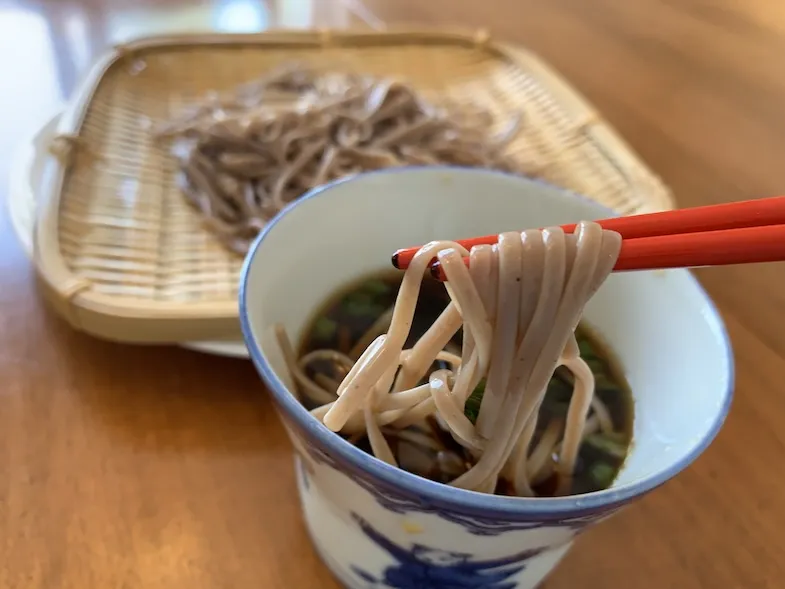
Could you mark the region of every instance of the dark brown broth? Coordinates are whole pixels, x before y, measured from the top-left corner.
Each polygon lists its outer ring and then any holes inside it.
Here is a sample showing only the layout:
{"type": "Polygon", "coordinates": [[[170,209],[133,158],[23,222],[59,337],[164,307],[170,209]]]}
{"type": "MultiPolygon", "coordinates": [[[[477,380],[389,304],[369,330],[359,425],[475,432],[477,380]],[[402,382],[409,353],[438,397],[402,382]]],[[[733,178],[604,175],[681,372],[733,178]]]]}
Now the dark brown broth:
{"type": "MultiPolygon", "coordinates": [[[[612,353],[591,328],[582,323],[576,333],[582,355],[593,371],[596,381],[595,393],[607,407],[619,436],[612,439],[594,436],[580,447],[571,494],[582,494],[607,488],[616,477],[624,461],[632,441],[633,404],[631,392],[612,353]]],[[[398,272],[384,272],[357,281],[330,298],[312,320],[300,348],[300,356],[317,349],[332,349],[347,353],[383,313],[394,304],[402,278],[398,272]]],[[[421,289],[410,334],[405,347],[411,347],[423,335],[450,301],[443,284],[426,277],[421,289]]],[[[568,373],[560,370],[552,379],[540,412],[534,443],[552,417],[564,417],[572,394],[568,373]]],[[[313,362],[306,371],[312,379],[319,372],[333,379],[340,378],[331,362],[313,362]]],[[[449,435],[438,436],[441,445],[451,444],[446,450],[468,461],[469,457],[462,447],[451,439],[449,435]]],[[[442,482],[449,480],[445,474],[433,469],[426,469],[415,473],[442,482]]],[[[534,489],[541,495],[552,495],[555,482],[550,478],[534,489]]],[[[496,491],[500,494],[508,494],[509,485],[503,480],[496,491]]],[[[356,444],[366,451],[371,452],[365,439],[356,444]]],[[[460,331],[451,341],[460,348],[461,336],[460,331]]],[[[395,452],[400,446],[400,442],[393,440],[391,446],[395,452]]]]}
{"type": "MultiPolygon", "coordinates": [[[[329,299],[312,320],[300,348],[300,356],[317,349],[330,349],[347,353],[385,311],[394,305],[402,278],[400,272],[392,271],[372,276],[353,283],[329,299]]],[[[405,347],[411,347],[424,334],[450,302],[449,296],[441,283],[427,276],[423,281],[410,332],[405,347]]],[[[312,378],[317,370],[332,378],[336,377],[330,362],[312,364],[306,372],[312,378]]],[[[452,339],[459,348],[461,343],[461,331],[452,339]]]]}

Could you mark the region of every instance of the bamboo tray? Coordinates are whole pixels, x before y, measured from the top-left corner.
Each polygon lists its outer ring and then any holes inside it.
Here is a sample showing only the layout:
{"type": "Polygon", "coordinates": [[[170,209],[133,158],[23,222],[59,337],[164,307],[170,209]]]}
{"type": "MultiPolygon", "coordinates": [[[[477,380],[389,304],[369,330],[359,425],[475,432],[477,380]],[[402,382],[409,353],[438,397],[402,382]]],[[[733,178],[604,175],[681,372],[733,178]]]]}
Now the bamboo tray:
{"type": "Polygon", "coordinates": [[[295,60],[326,66],[339,61],[360,72],[404,77],[425,94],[468,95],[497,114],[521,112],[527,124],[510,149],[530,174],[585,195],[625,214],[673,208],[669,192],[584,99],[534,55],[520,48],[493,42],[485,32],[390,32],[286,31],[251,35],[203,35],[145,38],[113,48],[94,68],[59,121],[38,203],[33,243],[35,264],[48,301],[73,327],[100,337],[127,342],[184,342],[196,340],[231,340],[239,337],[237,290],[242,259],[224,248],[202,228],[197,214],[186,204],[174,183],[176,163],[166,150],[151,140],[150,125],[170,118],[208,92],[227,90],[253,79],[280,63],[295,60]]]}

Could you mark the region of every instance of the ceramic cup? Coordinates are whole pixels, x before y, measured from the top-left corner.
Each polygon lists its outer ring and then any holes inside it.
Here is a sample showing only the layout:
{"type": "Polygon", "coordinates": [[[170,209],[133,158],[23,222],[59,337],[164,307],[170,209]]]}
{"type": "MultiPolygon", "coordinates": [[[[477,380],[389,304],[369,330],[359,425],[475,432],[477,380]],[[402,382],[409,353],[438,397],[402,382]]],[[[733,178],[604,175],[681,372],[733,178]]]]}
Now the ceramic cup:
{"type": "Polygon", "coordinates": [[[248,255],[242,277],[240,307],[243,332],[250,355],[267,386],[294,445],[300,497],[306,525],[323,561],[347,588],[535,588],[563,557],[577,534],[676,475],[698,457],[716,435],[728,411],[732,393],[732,354],[724,326],[709,298],[687,270],[613,274],[586,307],[585,318],[616,353],[632,389],[635,403],[634,441],[630,455],[611,489],[580,496],[527,499],[479,494],[432,482],[382,463],[323,427],[289,393],[292,384],[270,328],[280,322],[294,341],[299,342],[308,323],[327,298],[351,281],[389,267],[393,250],[430,241],[489,234],[612,216],[608,210],[590,201],[542,183],[490,171],[453,168],[407,168],[365,174],[315,190],[286,209],[263,231],[248,255]]]}

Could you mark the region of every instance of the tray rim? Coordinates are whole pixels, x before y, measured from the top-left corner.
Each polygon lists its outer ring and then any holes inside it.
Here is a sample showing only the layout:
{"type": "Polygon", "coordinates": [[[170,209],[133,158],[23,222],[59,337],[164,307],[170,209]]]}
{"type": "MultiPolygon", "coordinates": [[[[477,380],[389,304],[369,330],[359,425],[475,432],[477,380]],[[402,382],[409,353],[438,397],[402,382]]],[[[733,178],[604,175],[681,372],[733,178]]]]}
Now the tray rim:
{"type": "Polygon", "coordinates": [[[274,29],[259,33],[243,34],[223,33],[171,34],[144,36],[112,46],[95,62],[68,102],[57,125],[56,140],[65,140],[47,161],[44,168],[33,237],[33,260],[45,298],[73,327],[109,339],[142,342],[176,342],[188,339],[227,339],[239,335],[238,328],[222,325],[237,319],[239,310],[237,301],[217,301],[189,303],[141,300],[118,296],[111,296],[91,291],[92,282],[75,274],[70,270],[60,249],[59,236],[59,210],[65,178],[70,167],[68,138],[77,138],[96,91],[112,67],[122,60],[155,49],[215,46],[238,47],[244,45],[268,49],[379,46],[415,43],[480,49],[527,72],[552,94],[566,112],[584,127],[584,133],[602,153],[604,157],[632,186],[636,180],[644,180],[658,197],[649,207],[653,210],[671,209],[676,206],[669,189],[579,92],[532,51],[511,43],[492,41],[486,29],[393,29],[383,31],[320,29],[274,29]],[[123,324],[123,336],[118,338],[118,322],[123,324]],[[196,330],[186,323],[199,323],[196,330]],[[641,178],[633,178],[637,171],[641,178]]]}
{"type": "MultiPolygon", "coordinates": [[[[16,148],[12,157],[9,175],[9,192],[6,204],[11,226],[26,257],[32,261],[33,251],[32,239],[35,223],[34,219],[41,176],[40,169],[48,154],[40,147],[51,140],[62,112],[62,104],[52,116],[42,117],[40,122],[27,133],[26,137],[16,148]]],[[[180,342],[176,345],[201,353],[232,358],[248,359],[248,353],[241,339],[220,341],[192,341],[180,342]]]]}

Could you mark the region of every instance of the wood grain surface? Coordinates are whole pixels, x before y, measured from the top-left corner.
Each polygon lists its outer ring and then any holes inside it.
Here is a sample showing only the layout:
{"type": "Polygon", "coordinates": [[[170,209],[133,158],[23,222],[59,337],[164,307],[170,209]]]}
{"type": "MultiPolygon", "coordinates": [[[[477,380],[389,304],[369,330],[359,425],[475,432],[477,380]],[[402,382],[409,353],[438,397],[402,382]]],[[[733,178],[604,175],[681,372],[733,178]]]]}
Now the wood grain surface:
{"type": "MultiPolygon", "coordinates": [[[[0,225],[0,587],[78,589],[337,588],[335,582],[313,552],[300,519],[289,445],[250,362],[204,356],[175,348],[132,347],[98,341],[74,332],[47,312],[37,296],[31,267],[12,233],[4,206],[0,225]]],[[[587,96],[674,191],[681,207],[785,193],[785,3],[774,0],[347,0],[193,0],[89,0],[0,0],[0,68],[7,85],[1,94],[0,177],[4,198],[13,148],[69,95],[75,82],[107,44],[142,33],[213,28],[234,31],[257,30],[272,26],[377,26],[404,23],[486,26],[498,37],[526,45],[547,60],[587,96]]],[[[781,473],[785,443],[785,274],[781,265],[708,269],[698,275],[722,311],[734,343],[737,366],[737,397],[726,425],[713,446],[689,470],[610,521],[587,533],[546,585],[548,589],[775,588],[785,584],[785,561],[781,560],[785,525],[785,477],[781,473]]]]}

